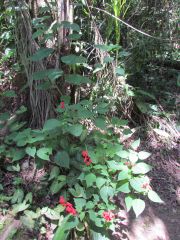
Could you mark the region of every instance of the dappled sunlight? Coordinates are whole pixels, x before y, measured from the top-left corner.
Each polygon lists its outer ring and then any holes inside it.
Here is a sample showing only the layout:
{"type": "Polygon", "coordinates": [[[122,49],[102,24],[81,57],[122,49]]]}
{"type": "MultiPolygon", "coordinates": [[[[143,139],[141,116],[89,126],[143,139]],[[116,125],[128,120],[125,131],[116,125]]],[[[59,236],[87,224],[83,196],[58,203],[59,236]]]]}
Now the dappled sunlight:
{"type": "Polygon", "coordinates": [[[152,208],[150,207],[149,207],[142,216],[141,216],[136,219],[132,221],[130,228],[129,240],[170,240],[169,234],[166,226],[162,219],[155,215],[155,214],[152,208]]]}

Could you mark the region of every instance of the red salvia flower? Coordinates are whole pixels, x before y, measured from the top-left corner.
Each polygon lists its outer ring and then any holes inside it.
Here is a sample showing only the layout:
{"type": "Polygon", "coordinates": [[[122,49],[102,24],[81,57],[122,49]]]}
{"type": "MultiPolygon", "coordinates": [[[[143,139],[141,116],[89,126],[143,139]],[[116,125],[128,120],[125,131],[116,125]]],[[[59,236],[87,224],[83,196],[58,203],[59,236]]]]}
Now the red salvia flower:
{"type": "Polygon", "coordinates": [[[88,151],[84,151],[86,150],[82,151],[82,157],[84,158],[84,162],[88,167],[92,162],[92,161],[88,155],[88,151]]]}
{"type": "Polygon", "coordinates": [[[66,206],[66,202],[63,196],[60,196],[59,203],[60,204],[63,206],[66,206]]]}
{"type": "Polygon", "coordinates": [[[84,158],[84,162],[88,167],[92,162],[92,161],[89,156],[88,156],[84,158]]]}
{"type": "Polygon", "coordinates": [[[66,201],[63,196],[60,196],[59,203],[60,204],[65,207],[66,207],[66,212],[70,214],[76,216],[74,215],[78,215],[77,214],[76,210],[71,203],[67,202],[66,201]]]}
{"type": "Polygon", "coordinates": [[[115,216],[111,211],[106,211],[108,212],[104,211],[102,215],[104,219],[108,222],[112,221],[115,216]]]}
{"type": "Polygon", "coordinates": [[[62,102],[60,102],[60,108],[63,109],[65,108],[65,104],[62,100],[62,102]]]}
{"type": "Polygon", "coordinates": [[[88,156],[88,152],[84,150],[83,152],[82,150],[82,157],[84,157],[84,158],[88,156]]]}

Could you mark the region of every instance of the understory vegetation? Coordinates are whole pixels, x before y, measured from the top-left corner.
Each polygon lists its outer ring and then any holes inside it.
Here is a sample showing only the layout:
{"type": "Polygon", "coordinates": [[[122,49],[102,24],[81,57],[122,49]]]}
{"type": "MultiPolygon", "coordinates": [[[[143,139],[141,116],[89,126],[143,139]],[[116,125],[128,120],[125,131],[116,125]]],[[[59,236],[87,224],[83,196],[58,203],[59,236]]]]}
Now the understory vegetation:
{"type": "Polygon", "coordinates": [[[151,183],[151,172],[153,168],[148,160],[152,154],[145,145],[149,135],[163,143],[167,148],[178,141],[180,127],[178,110],[180,101],[178,93],[180,85],[179,41],[178,36],[179,27],[178,18],[178,1],[112,0],[101,1],[95,0],[54,0],[16,1],[2,0],[0,7],[0,173],[0,235],[2,240],[8,239],[91,240],[128,239],[128,224],[125,213],[137,217],[144,212],[148,200],[160,204],[165,204],[165,202],[151,183]],[[118,230],[122,236],[116,239],[118,230]]]}

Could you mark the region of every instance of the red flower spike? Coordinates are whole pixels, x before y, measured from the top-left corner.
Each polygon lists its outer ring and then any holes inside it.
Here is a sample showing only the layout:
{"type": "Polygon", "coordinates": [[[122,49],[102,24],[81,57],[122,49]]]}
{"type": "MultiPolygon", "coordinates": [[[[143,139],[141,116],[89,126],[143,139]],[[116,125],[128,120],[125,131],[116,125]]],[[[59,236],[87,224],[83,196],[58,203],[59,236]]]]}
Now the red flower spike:
{"type": "Polygon", "coordinates": [[[115,216],[111,211],[106,211],[108,212],[103,212],[102,216],[103,216],[104,219],[108,222],[112,221],[115,216]]]}
{"type": "Polygon", "coordinates": [[[77,216],[77,213],[75,209],[71,206],[72,207],[68,206],[66,208],[66,212],[70,214],[75,216],[76,214],[77,216]]]}
{"type": "Polygon", "coordinates": [[[63,102],[60,103],[60,108],[63,109],[65,108],[65,103],[63,102]]]}
{"type": "Polygon", "coordinates": [[[88,151],[84,151],[86,150],[82,151],[82,157],[84,157],[84,158],[88,156],[88,151]]]}
{"type": "Polygon", "coordinates": [[[92,161],[89,156],[88,156],[84,158],[84,162],[88,167],[92,162],[92,161]]]}
{"type": "Polygon", "coordinates": [[[63,206],[66,206],[66,202],[63,196],[60,196],[59,203],[60,204],[63,206]]]}

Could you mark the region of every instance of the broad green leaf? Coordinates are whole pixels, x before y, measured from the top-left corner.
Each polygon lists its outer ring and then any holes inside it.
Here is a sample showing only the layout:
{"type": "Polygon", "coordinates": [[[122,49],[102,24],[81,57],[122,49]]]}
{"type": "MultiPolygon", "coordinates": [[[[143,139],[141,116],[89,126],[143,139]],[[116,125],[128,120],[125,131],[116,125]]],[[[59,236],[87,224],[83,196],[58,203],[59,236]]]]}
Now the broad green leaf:
{"type": "Polygon", "coordinates": [[[120,150],[122,151],[119,151],[115,154],[118,156],[122,158],[123,158],[127,159],[129,156],[129,152],[124,150],[120,150]]]}
{"type": "Polygon", "coordinates": [[[3,95],[5,97],[17,97],[17,96],[14,90],[11,90],[3,92],[2,96],[3,95]]]}
{"type": "Polygon", "coordinates": [[[68,236],[70,232],[71,231],[66,231],[65,227],[67,223],[67,222],[71,216],[72,215],[67,215],[60,224],[60,225],[57,229],[53,238],[53,240],[67,240],[68,236]]]}
{"type": "Polygon", "coordinates": [[[59,120],[55,119],[50,119],[46,121],[43,128],[43,131],[50,131],[55,129],[61,126],[61,122],[59,120]]]}
{"type": "Polygon", "coordinates": [[[129,184],[127,181],[125,184],[124,182],[121,186],[117,188],[117,192],[129,193],[130,191],[129,184]]]}
{"type": "Polygon", "coordinates": [[[100,190],[100,195],[102,199],[105,203],[109,203],[108,202],[109,197],[113,197],[114,195],[114,189],[112,187],[108,186],[103,186],[100,190]]]}
{"type": "Polygon", "coordinates": [[[132,172],[135,174],[145,174],[151,170],[153,168],[151,166],[145,163],[141,162],[142,163],[138,163],[134,165],[136,166],[132,167],[132,172]]]}
{"type": "Polygon", "coordinates": [[[125,197],[125,202],[127,210],[127,212],[131,209],[133,201],[134,198],[131,196],[129,195],[125,197]]]}
{"type": "Polygon", "coordinates": [[[24,193],[22,189],[17,189],[14,193],[11,200],[12,204],[17,203],[21,203],[22,202],[24,197],[24,193]]]}
{"type": "Polygon", "coordinates": [[[137,152],[130,150],[129,151],[129,158],[130,162],[134,164],[135,163],[138,161],[138,156],[137,152]]]}
{"type": "Polygon", "coordinates": [[[114,61],[114,59],[115,58],[111,57],[107,56],[109,57],[104,57],[104,58],[103,62],[106,63],[110,63],[114,61]]]}
{"type": "Polygon", "coordinates": [[[10,114],[7,112],[0,114],[0,121],[5,121],[9,119],[10,118],[10,114]]]}
{"type": "Polygon", "coordinates": [[[17,150],[19,149],[16,149],[13,154],[13,159],[12,160],[13,162],[16,161],[20,160],[25,157],[26,154],[23,148],[21,151],[21,149],[17,150]]]}
{"type": "Polygon", "coordinates": [[[83,130],[83,129],[82,125],[78,124],[74,125],[73,125],[68,128],[69,133],[76,137],[79,137],[81,134],[83,130]]]}
{"type": "Polygon", "coordinates": [[[80,34],[70,34],[66,37],[70,40],[79,40],[80,39],[82,35],[80,34]]]}
{"type": "Polygon", "coordinates": [[[118,181],[128,179],[129,177],[129,169],[125,169],[127,170],[123,170],[119,173],[118,177],[118,181]]]}
{"type": "Polygon", "coordinates": [[[144,210],[145,208],[145,202],[143,200],[139,199],[134,199],[132,203],[132,206],[134,211],[136,215],[137,218],[144,210]]]}
{"type": "Polygon", "coordinates": [[[96,176],[92,173],[90,173],[86,175],[85,178],[86,183],[87,187],[89,187],[93,185],[94,182],[95,184],[96,180],[96,176]]]}
{"type": "Polygon", "coordinates": [[[59,151],[55,156],[55,161],[60,167],[69,168],[70,162],[70,160],[68,152],[64,151],[59,151]]]}
{"type": "Polygon", "coordinates": [[[143,151],[142,151],[138,153],[138,157],[140,160],[144,160],[148,158],[151,154],[147,152],[143,151]]]}
{"type": "Polygon", "coordinates": [[[74,198],[75,206],[75,207],[78,212],[81,212],[83,208],[83,206],[84,208],[86,204],[86,200],[83,198],[74,198]]]}
{"type": "Polygon", "coordinates": [[[44,34],[44,30],[39,30],[41,29],[37,30],[37,31],[33,33],[32,38],[35,39],[44,34]]]}
{"type": "Polygon", "coordinates": [[[123,68],[119,67],[120,68],[116,68],[116,74],[119,76],[125,76],[125,70],[123,68]]]}
{"type": "Polygon", "coordinates": [[[83,56],[79,56],[72,54],[70,55],[69,55],[61,57],[61,61],[66,64],[70,65],[81,64],[86,63],[86,58],[82,57],[83,56]]]}
{"type": "Polygon", "coordinates": [[[26,149],[25,150],[28,155],[32,157],[35,157],[36,151],[36,147],[26,147],[26,149]]]}
{"type": "Polygon", "coordinates": [[[63,75],[63,71],[58,69],[46,69],[48,70],[44,70],[36,72],[33,75],[33,79],[36,80],[41,80],[47,78],[53,81],[63,75]]]}
{"type": "Polygon", "coordinates": [[[90,83],[91,83],[91,80],[87,77],[77,74],[68,74],[70,75],[65,75],[65,81],[72,84],[77,85],[85,84],[90,83]]]}
{"type": "Polygon", "coordinates": [[[13,206],[13,213],[16,214],[19,212],[21,212],[27,209],[30,205],[31,204],[26,204],[25,200],[23,203],[17,204],[13,206]]]}
{"type": "Polygon", "coordinates": [[[40,48],[35,54],[30,57],[30,60],[33,61],[39,61],[47,57],[51,54],[53,54],[51,53],[55,50],[51,48],[40,48]]]}
{"type": "Polygon", "coordinates": [[[42,213],[42,211],[40,212],[48,218],[48,219],[53,220],[59,220],[60,216],[61,215],[57,212],[49,208],[45,208],[47,209],[42,213]]]}
{"type": "Polygon", "coordinates": [[[107,45],[103,44],[104,45],[95,45],[95,48],[97,48],[103,51],[107,51],[108,52],[114,50],[116,50],[122,48],[118,45],[115,45],[111,44],[107,45]]]}
{"type": "Polygon", "coordinates": [[[60,171],[59,167],[55,166],[51,169],[49,180],[49,181],[57,177],[58,177],[58,176],[60,172],[60,171]]]}
{"type": "Polygon", "coordinates": [[[103,130],[107,129],[106,128],[106,122],[104,118],[97,118],[96,120],[95,118],[95,123],[96,127],[101,128],[103,130]]]}
{"type": "Polygon", "coordinates": [[[78,24],[69,22],[67,21],[62,21],[60,25],[61,26],[64,28],[71,29],[74,31],[79,32],[80,30],[80,28],[78,24]]]}
{"type": "Polygon", "coordinates": [[[45,160],[50,160],[49,157],[50,154],[51,156],[52,152],[52,148],[47,148],[43,147],[45,148],[41,148],[37,150],[37,156],[42,159],[45,160]]]}
{"type": "Polygon", "coordinates": [[[97,177],[96,180],[96,184],[99,189],[107,182],[107,179],[106,179],[102,177],[97,177]]]}
{"type": "Polygon", "coordinates": [[[140,138],[136,140],[131,144],[131,146],[134,150],[138,150],[137,149],[140,145],[140,138]]]}
{"type": "Polygon", "coordinates": [[[32,192],[30,192],[26,194],[25,199],[26,204],[27,202],[32,203],[33,197],[32,192]]]}
{"type": "Polygon", "coordinates": [[[142,188],[144,181],[144,180],[145,179],[141,178],[135,177],[137,178],[130,179],[130,184],[132,188],[138,192],[142,192],[145,190],[142,188]]]}
{"type": "Polygon", "coordinates": [[[54,180],[50,187],[50,192],[53,194],[55,194],[59,192],[64,186],[65,184],[66,186],[66,181],[63,181],[61,182],[57,180],[54,180]]]}
{"type": "Polygon", "coordinates": [[[121,163],[114,161],[107,161],[108,167],[109,165],[110,170],[116,170],[114,171],[121,170],[127,169],[127,165],[126,167],[123,163],[121,163]]]}
{"type": "Polygon", "coordinates": [[[156,192],[152,190],[151,189],[148,193],[148,198],[152,201],[158,203],[163,203],[163,202],[156,192]]]}

